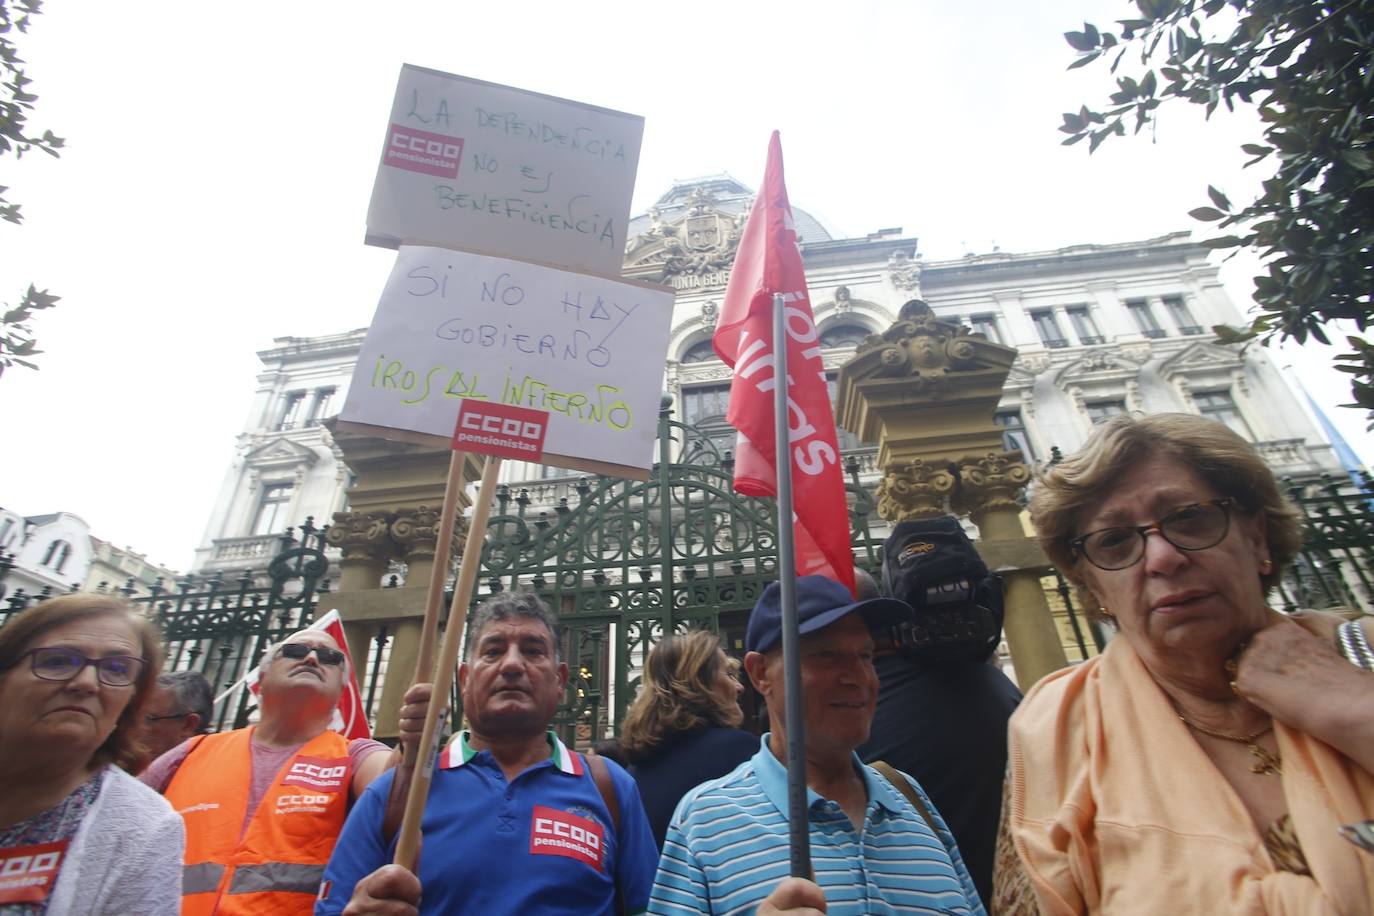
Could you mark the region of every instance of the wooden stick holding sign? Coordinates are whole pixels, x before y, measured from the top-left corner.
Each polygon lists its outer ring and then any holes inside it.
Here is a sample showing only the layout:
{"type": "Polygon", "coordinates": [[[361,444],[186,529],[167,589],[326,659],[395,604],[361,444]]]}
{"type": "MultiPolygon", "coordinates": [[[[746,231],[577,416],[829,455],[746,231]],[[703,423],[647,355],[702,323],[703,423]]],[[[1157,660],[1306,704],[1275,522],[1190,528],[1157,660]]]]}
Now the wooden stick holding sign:
{"type": "MultiPolygon", "coordinates": [[[[433,564],[426,599],[425,612],[412,685],[430,677],[434,669],[434,650],[437,639],[439,609],[449,566],[458,497],[463,485],[461,475],[466,456],[466,452],[454,450],[451,455],[438,527],[433,564]]],[[[393,778],[394,782],[383,818],[382,832],[388,842],[400,828],[404,813],[404,802],[408,795],[418,757],[417,746],[404,745],[402,759],[393,778]]]]}
{"type": "Polygon", "coordinates": [[[431,700],[427,711],[416,768],[409,790],[393,862],[414,872],[418,857],[422,816],[432,781],[438,752],[439,718],[445,713],[465,629],[467,610],[479,568],[483,541],[502,461],[500,457],[488,455],[485,459],[480,486],[469,525],[460,570],[449,611],[448,621],[437,664],[433,671],[431,700]]]}

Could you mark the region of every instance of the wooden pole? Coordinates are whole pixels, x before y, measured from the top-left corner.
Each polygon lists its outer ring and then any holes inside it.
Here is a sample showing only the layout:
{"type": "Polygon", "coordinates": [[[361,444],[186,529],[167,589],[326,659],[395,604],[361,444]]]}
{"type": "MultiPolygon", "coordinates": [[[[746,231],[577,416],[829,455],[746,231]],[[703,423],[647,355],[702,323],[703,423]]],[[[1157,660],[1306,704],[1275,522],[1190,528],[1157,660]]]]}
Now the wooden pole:
{"type": "MultiPolygon", "coordinates": [[[[436,539],[434,559],[429,580],[423,624],[412,685],[431,675],[434,669],[434,649],[437,639],[439,610],[448,569],[458,498],[463,486],[462,473],[466,453],[454,450],[451,455],[436,539]]],[[[417,758],[417,747],[405,745],[402,759],[394,776],[393,790],[389,796],[383,822],[383,836],[389,841],[400,828],[417,758]]]]}
{"type": "MultiPolygon", "coordinates": [[[[502,458],[486,456],[480,486],[467,534],[460,570],[449,612],[448,621],[437,665],[433,671],[433,689],[425,721],[416,768],[409,790],[393,862],[414,872],[419,850],[421,821],[432,780],[438,751],[439,718],[445,712],[465,628],[467,609],[480,564],[481,550],[502,458]]],[[[424,669],[417,669],[417,677],[422,675],[424,669]]]]}
{"type": "Polygon", "coordinates": [[[447,477],[433,564],[429,581],[421,639],[418,650],[414,684],[418,683],[433,670],[434,661],[433,654],[437,640],[439,611],[444,590],[444,584],[448,570],[448,560],[451,550],[458,498],[463,486],[462,473],[466,453],[453,450],[447,477]]]}

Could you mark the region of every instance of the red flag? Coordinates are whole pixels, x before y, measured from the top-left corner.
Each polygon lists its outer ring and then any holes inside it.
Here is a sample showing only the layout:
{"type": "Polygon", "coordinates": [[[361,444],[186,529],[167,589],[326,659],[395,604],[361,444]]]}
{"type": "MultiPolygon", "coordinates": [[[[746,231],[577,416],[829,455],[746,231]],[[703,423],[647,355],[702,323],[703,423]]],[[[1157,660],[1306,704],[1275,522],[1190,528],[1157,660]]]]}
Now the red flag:
{"type": "MultiPolygon", "coordinates": [[[[348,660],[348,675],[329,727],[349,740],[371,737],[370,727],[363,706],[357,678],[357,672],[350,654],[341,617],[337,610],[331,610],[303,629],[308,630],[322,630],[330,635],[348,660]]],[[[246,683],[250,691],[256,696],[260,690],[261,664],[250,671],[240,683],[246,683]]],[[[236,684],[217,698],[216,703],[228,696],[239,685],[236,684]]]]}
{"type": "Polygon", "coordinates": [[[854,589],[850,525],[833,413],[784,178],[779,133],[772,133],[763,185],[754,202],[738,248],[713,343],[717,355],[735,370],[726,418],[737,431],[734,490],[749,496],[776,496],[776,450],[774,423],[773,295],[784,295],[787,337],[789,449],[792,464],[793,510],[797,575],[822,574],[854,589]]]}

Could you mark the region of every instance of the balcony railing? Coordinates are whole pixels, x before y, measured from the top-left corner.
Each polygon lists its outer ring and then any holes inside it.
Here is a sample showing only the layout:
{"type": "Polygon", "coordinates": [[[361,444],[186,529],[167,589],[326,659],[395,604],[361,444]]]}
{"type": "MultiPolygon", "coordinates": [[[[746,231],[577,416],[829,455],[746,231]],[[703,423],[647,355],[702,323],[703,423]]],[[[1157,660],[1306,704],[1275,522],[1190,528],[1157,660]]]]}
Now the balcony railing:
{"type": "Polygon", "coordinates": [[[1316,464],[1304,440],[1299,438],[1294,439],[1272,440],[1255,443],[1255,447],[1262,457],[1276,473],[1310,472],[1317,470],[1316,464]]]}

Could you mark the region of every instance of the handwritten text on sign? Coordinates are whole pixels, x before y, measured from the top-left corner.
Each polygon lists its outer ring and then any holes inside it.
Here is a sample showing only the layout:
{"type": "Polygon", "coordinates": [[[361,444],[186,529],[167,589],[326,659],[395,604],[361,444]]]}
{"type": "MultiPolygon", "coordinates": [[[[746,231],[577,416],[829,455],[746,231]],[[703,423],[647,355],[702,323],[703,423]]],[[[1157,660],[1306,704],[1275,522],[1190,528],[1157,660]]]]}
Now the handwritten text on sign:
{"type": "Polygon", "coordinates": [[[650,468],[673,297],[672,290],[585,275],[494,257],[423,246],[402,246],[360,354],[341,420],[452,439],[460,399],[476,399],[548,412],[549,422],[542,449],[548,454],[646,469],[650,468]]]}
{"type": "Polygon", "coordinates": [[[368,215],[367,242],[391,248],[406,240],[438,243],[493,254],[547,262],[593,272],[618,273],[625,248],[627,224],[643,126],[639,117],[405,64],[400,75],[368,215]]]}

